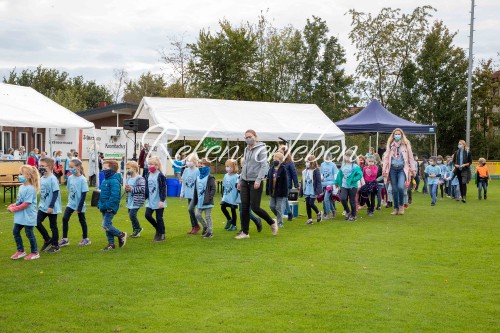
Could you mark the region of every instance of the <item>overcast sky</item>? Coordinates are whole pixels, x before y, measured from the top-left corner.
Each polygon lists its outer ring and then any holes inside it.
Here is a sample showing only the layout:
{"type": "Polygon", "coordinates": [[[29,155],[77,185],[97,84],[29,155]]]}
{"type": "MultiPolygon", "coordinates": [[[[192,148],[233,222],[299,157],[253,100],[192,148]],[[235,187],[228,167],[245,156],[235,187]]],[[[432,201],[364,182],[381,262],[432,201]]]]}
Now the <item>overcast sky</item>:
{"type": "MultiPolygon", "coordinates": [[[[7,75],[12,68],[22,69],[39,65],[66,70],[71,76],[82,75],[87,80],[94,80],[102,84],[109,84],[113,76],[113,69],[125,68],[132,79],[149,70],[155,73],[163,72],[157,49],[169,46],[169,36],[179,36],[184,34],[187,41],[194,42],[201,28],[217,29],[219,20],[225,17],[234,25],[246,21],[256,23],[261,10],[268,10],[268,17],[274,21],[273,25],[279,28],[289,24],[301,29],[313,14],[327,21],[331,34],[337,36],[347,52],[348,62],[346,68],[349,74],[355,71],[354,49],[347,36],[350,29],[350,17],[344,14],[350,9],[377,14],[382,7],[400,8],[405,12],[411,12],[415,7],[429,4],[436,8],[433,18],[442,20],[451,31],[459,31],[454,43],[460,47],[468,48],[470,13],[471,0],[383,0],[331,1],[303,0],[183,0],[179,1],[149,0],[134,1],[126,0],[0,0],[0,78],[7,75]]],[[[500,0],[476,0],[474,48],[475,59],[499,58],[500,46],[500,0]]]]}

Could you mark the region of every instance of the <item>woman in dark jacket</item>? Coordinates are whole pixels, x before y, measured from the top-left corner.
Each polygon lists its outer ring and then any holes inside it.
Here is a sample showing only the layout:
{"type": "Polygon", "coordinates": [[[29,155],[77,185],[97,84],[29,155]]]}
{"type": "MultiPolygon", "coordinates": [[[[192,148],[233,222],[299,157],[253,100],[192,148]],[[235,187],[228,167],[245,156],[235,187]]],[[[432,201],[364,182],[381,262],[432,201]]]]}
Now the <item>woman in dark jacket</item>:
{"type": "Polygon", "coordinates": [[[276,216],[279,228],[283,228],[283,202],[287,199],[288,195],[288,180],[287,173],[285,169],[284,160],[284,155],[280,152],[274,153],[273,162],[273,166],[269,170],[268,175],[268,179],[266,189],[266,194],[270,196],[270,209],[276,216]]]}
{"type": "Polygon", "coordinates": [[[465,203],[466,201],[467,184],[471,178],[471,173],[470,166],[472,163],[472,158],[471,153],[469,148],[464,140],[460,140],[458,144],[458,150],[454,153],[453,158],[454,170],[454,174],[458,179],[462,202],[465,203]]]}
{"type": "MultiPolygon", "coordinates": [[[[291,156],[287,151],[284,146],[280,147],[280,151],[285,155],[285,160],[284,164],[287,175],[288,193],[293,188],[298,188],[299,185],[296,168],[291,156]]],[[[288,194],[283,202],[283,209],[288,212],[288,221],[293,221],[293,210],[290,204],[288,198],[288,194]]]]}

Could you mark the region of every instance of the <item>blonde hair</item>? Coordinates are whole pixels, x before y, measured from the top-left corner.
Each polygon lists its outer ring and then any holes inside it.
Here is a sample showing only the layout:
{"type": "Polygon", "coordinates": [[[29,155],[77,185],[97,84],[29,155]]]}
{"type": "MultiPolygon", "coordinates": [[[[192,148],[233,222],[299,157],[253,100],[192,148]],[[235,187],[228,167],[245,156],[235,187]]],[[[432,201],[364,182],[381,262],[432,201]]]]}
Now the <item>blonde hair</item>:
{"type": "Polygon", "coordinates": [[[162,165],[160,160],[157,156],[153,156],[148,159],[148,166],[152,164],[157,166],[160,172],[162,169],[162,165]]]}
{"type": "Polygon", "coordinates": [[[466,140],[459,140],[459,143],[463,145],[463,149],[465,150],[469,150],[469,148],[466,142],[464,141],[466,140]]]}
{"type": "Polygon", "coordinates": [[[239,170],[237,161],[233,159],[229,159],[225,162],[225,166],[228,167],[232,168],[232,169],[234,173],[238,173],[239,170]]]}
{"type": "Polygon", "coordinates": [[[135,161],[128,161],[126,164],[126,168],[132,168],[136,170],[136,173],[139,169],[139,166],[137,162],[135,161]]]}
{"type": "Polygon", "coordinates": [[[198,163],[199,159],[198,155],[196,154],[198,153],[192,153],[190,154],[186,157],[186,161],[195,162],[193,163],[198,163]]]}
{"type": "Polygon", "coordinates": [[[409,146],[410,144],[409,140],[407,139],[405,134],[403,130],[399,128],[395,128],[389,137],[387,141],[387,150],[390,150],[390,146],[394,140],[394,133],[398,131],[401,133],[401,140],[404,144],[409,146]]]}
{"type": "Polygon", "coordinates": [[[70,165],[72,164],[78,168],[81,175],[85,175],[84,172],[83,166],[81,160],[75,158],[70,161],[69,164],[70,165]]]}
{"type": "Polygon", "coordinates": [[[316,158],[314,155],[310,155],[306,157],[306,162],[309,162],[310,164],[309,170],[310,169],[317,169],[318,167],[317,163],[316,158]]]}
{"type": "Polygon", "coordinates": [[[482,157],[480,158],[479,158],[478,162],[482,165],[486,164],[486,159],[482,157]]]}
{"type": "Polygon", "coordinates": [[[110,168],[111,169],[115,171],[116,172],[117,172],[119,167],[118,166],[118,162],[114,160],[106,160],[103,162],[103,166],[107,164],[110,168]]]}
{"type": "Polygon", "coordinates": [[[20,169],[19,173],[26,177],[26,179],[35,189],[38,194],[40,190],[40,177],[37,169],[33,166],[28,165],[24,165],[20,167],[20,169]]]}
{"type": "Polygon", "coordinates": [[[280,152],[276,152],[274,155],[274,157],[278,160],[279,160],[280,163],[283,163],[284,161],[284,154],[280,152]]]}

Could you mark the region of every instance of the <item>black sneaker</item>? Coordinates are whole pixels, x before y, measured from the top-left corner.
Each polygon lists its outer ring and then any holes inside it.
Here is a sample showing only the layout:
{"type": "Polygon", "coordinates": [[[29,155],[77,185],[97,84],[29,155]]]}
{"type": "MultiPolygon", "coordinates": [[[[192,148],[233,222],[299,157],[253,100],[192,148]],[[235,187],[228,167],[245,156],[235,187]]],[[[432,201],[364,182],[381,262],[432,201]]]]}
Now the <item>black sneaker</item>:
{"type": "Polygon", "coordinates": [[[208,232],[202,237],[208,239],[209,238],[213,238],[214,234],[213,236],[213,233],[208,232]]]}
{"type": "Polygon", "coordinates": [[[288,221],[292,221],[293,219],[293,214],[289,213],[288,216],[288,221]]]}
{"type": "Polygon", "coordinates": [[[261,219],[258,219],[257,222],[255,222],[257,229],[258,232],[261,232],[262,230],[262,223],[261,219]]]}
{"type": "Polygon", "coordinates": [[[208,231],[206,227],[203,227],[202,234],[203,238],[207,233],[207,231],[208,231]]]}
{"type": "Polygon", "coordinates": [[[160,242],[165,241],[165,235],[163,234],[158,234],[158,237],[155,238],[154,242],[160,242]]]}
{"type": "Polygon", "coordinates": [[[52,246],[45,252],[48,253],[55,253],[60,251],[60,247],[58,246],[52,246]]]}
{"type": "Polygon", "coordinates": [[[350,219],[351,215],[350,213],[347,213],[345,216],[344,220],[347,221],[350,219]]]}
{"type": "Polygon", "coordinates": [[[121,232],[118,236],[119,247],[121,248],[121,247],[125,246],[127,238],[127,233],[125,232],[121,232]]]}
{"type": "Polygon", "coordinates": [[[43,246],[41,247],[40,251],[45,251],[51,244],[51,240],[47,240],[49,241],[45,241],[43,246]]]}
{"type": "Polygon", "coordinates": [[[435,206],[435,202],[434,204],[432,201],[431,206],[435,206]]]}
{"type": "Polygon", "coordinates": [[[102,249],[102,251],[110,251],[115,249],[115,244],[108,244],[107,246],[102,249]]]}
{"type": "Polygon", "coordinates": [[[317,219],[316,220],[318,223],[322,221],[322,212],[319,212],[317,215],[317,219]]]}
{"type": "Polygon", "coordinates": [[[348,222],[352,222],[356,221],[357,218],[355,217],[357,216],[351,215],[348,220],[350,221],[348,222]]]}
{"type": "Polygon", "coordinates": [[[130,234],[130,238],[136,238],[140,237],[140,235],[143,230],[143,228],[138,228],[140,229],[135,229],[131,235],[130,234]]]}

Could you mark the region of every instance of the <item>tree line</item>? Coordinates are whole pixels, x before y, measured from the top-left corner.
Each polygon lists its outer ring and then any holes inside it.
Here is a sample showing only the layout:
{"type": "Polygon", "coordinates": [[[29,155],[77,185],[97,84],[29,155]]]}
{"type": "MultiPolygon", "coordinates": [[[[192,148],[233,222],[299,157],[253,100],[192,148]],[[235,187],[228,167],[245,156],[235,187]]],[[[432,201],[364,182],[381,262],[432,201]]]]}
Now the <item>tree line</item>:
{"type": "MultiPolygon", "coordinates": [[[[334,122],[350,116],[350,107],[366,104],[375,97],[390,111],[406,119],[420,123],[437,125],[437,140],[440,153],[453,152],[459,139],[465,138],[467,73],[468,60],[464,49],[453,44],[456,33],[451,31],[440,21],[431,21],[435,9],[430,6],[416,7],[411,13],[403,13],[400,9],[384,8],[377,14],[359,12],[353,9],[346,13],[351,19],[351,28],[348,37],[357,50],[355,54],[357,65],[354,75],[345,72],[346,50],[326,21],[317,16],[309,18],[301,29],[291,26],[275,27],[265,12],[260,14],[256,23],[246,22],[235,24],[225,19],[220,21],[216,30],[201,29],[194,43],[186,43],[184,35],[171,37],[167,46],[158,52],[160,60],[166,67],[167,74],[142,73],[138,79],[128,79],[125,69],[115,70],[113,84],[106,87],[80,77],[72,78],[65,72],[39,67],[34,70],[12,71],[4,82],[31,86],[50,98],[74,111],[97,107],[98,101],[139,103],[143,96],[191,97],[274,102],[309,103],[317,104],[334,122]]],[[[493,111],[500,106],[500,81],[492,77],[499,67],[498,58],[477,60],[473,78],[471,139],[475,154],[491,159],[500,159],[499,113],[493,111]]],[[[429,138],[416,136],[412,141],[418,151],[431,151],[429,138]]]]}

